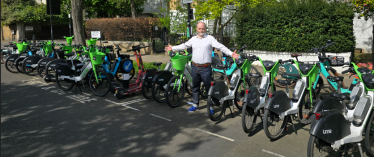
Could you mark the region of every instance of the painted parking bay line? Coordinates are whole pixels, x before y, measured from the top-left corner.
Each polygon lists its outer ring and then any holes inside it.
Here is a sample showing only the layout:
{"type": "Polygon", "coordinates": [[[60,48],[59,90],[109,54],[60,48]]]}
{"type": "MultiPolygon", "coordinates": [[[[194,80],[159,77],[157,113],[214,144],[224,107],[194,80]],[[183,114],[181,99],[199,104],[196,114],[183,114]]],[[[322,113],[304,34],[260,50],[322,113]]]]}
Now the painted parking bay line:
{"type": "Polygon", "coordinates": [[[140,102],[145,100],[147,99],[137,99],[123,103],[119,103],[111,101],[112,100],[105,99],[105,101],[118,105],[124,106],[124,107],[139,111],[138,109],[128,106],[126,105],[132,104],[138,102],[140,102]]]}
{"type": "Polygon", "coordinates": [[[284,156],[279,154],[266,150],[263,149],[262,151],[273,155],[281,157],[286,157],[284,156]]]}
{"type": "Polygon", "coordinates": [[[160,116],[153,114],[149,114],[155,117],[163,119],[169,121],[173,121],[171,120],[160,116]]]}
{"type": "Polygon", "coordinates": [[[196,129],[196,130],[207,133],[211,135],[225,139],[233,142],[234,141],[236,140],[220,135],[207,131],[197,128],[196,129]]]}

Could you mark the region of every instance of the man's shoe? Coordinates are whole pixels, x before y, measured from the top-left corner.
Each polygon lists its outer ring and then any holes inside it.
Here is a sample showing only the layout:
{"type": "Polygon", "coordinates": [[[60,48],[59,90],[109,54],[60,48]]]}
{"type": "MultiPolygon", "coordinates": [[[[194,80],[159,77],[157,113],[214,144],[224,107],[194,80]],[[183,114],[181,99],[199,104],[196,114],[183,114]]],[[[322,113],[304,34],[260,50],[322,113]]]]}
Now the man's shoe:
{"type": "Polygon", "coordinates": [[[199,110],[197,107],[193,106],[191,106],[191,108],[187,111],[192,112],[199,110]]]}

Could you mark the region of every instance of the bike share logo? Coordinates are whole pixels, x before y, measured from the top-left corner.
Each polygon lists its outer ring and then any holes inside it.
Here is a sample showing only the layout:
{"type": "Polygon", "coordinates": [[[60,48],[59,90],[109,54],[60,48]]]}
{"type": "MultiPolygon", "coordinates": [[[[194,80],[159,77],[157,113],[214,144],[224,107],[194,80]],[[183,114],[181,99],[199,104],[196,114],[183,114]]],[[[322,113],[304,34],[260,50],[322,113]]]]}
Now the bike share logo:
{"type": "Polygon", "coordinates": [[[323,134],[332,134],[332,130],[330,129],[328,130],[323,130],[323,134]]]}
{"type": "Polygon", "coordinates": [[[27,60],[27,62],[31,62],[31,60],[27,60]]]}
{"type": "Polygon", "coordinates": [[[52,64],[49,66],[56,66],[56,64],[52,64]]]}
{"type": "Polygon", "coordinates": [[[253,103],[258,99],[256,98],[251,100],[250,99],[250,103],[253,103]]]}
{"type": "Polygon", "coordinates": [[[152,77],[148,77],[148,79],[152,79],[154,77],[150,76],[152,77]]]}
{"type": "Polygon", "coordinates": [[[132,68],[132,62],[130,61],[125,61],[123,65],[125,67],[123,67],[126,72],[130,72],[132,68]]]}
{"type": "Polygon", "coordinates": [[[291,68],[290,66],[289,71],[292,72],[292,67],[291,68]]]}
{"type": "Polygon", "coordinates": [[[164,81],[164,79],[160,79],[157,81],[164,81]]]}
{"type": "Polygon", "coordinates": [[[218,91],[213,94],[217,95],[219,94],[219,91],[218,91]]]}
{"type": "Polygon", "coordinates": [[[272,106],[275,108],[279,108],[279,104],[275,105],[272,106]]]}

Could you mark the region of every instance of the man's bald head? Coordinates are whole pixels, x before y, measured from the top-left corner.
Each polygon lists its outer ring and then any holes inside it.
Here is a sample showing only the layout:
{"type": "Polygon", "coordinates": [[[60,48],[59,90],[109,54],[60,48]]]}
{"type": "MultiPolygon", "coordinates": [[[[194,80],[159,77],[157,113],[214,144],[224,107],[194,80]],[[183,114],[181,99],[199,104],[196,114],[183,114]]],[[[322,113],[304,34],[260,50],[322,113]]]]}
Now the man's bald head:
{"type": "Polygon", "coordinates": [[[198,33],[198,35],[199,37],[203,37],[205,34],[206,30],[206,26],[204,22],[198,22],[196,29],[196,30],[198,33]]]}

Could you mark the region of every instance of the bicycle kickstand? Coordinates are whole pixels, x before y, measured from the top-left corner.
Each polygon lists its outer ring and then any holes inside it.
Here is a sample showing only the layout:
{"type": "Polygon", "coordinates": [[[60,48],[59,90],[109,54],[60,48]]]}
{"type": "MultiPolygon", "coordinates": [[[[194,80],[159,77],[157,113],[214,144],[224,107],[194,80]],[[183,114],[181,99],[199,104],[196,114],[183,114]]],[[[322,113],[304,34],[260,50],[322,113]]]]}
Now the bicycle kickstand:
{"type": "MultiPolygon", "coordinates": [[[[293,131],[294,129],[296,136],[297,134],[298,136],[297,131],[295,128],[291,117],[290,118],[290,123],[291,123],[293,127],[293,131]]],[[[292,114],[292,116],[293,116],[293,115],[292,114]]],[[[286,125],[286,127],[287,127],[287,126],[286,125]]]]}

